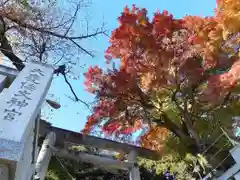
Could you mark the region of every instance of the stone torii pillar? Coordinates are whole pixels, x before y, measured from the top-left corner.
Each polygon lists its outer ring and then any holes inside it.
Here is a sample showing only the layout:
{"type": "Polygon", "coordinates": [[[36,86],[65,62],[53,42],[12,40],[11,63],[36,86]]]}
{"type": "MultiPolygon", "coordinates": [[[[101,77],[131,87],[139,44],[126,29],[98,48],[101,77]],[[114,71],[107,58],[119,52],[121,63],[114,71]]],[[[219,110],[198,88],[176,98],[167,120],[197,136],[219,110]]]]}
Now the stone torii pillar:
{"type": "Polygon", "coordinates": [[[137,156],[136,152],[134,150],[130,151],[130,152],[128,156],[128,162],[130,162],[134,163],[134,165],[130,170],[129,176],[130,180],[139,180],[141,179],[140,176],[139,168],[138,168],[136,160],[137,156]]]}
{"type": "Polygon", "coordinates": [[[56,140],[56,136],[54,132],[50,132],[46,137],[43,143],[40,151],[38,156],[35,168],[36,173],[34,177],[34,180],[44,180],[45,176],[47,172],[48,167],[52,154],[52,148],[50,147],[54,146],[56,140]]]}

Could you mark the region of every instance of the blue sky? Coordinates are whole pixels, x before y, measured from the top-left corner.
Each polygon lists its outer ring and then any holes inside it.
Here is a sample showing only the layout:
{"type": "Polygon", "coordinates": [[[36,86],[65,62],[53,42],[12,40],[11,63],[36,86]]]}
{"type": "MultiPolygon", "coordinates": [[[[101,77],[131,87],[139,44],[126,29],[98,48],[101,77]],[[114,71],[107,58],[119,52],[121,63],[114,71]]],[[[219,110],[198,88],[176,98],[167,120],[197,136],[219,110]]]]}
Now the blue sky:
{"type": "MultiPolygon", "coordinates": [[[[213,15],[213,10],[215,7],[215,0],[154,0],[149,1],[143,0],[92,0],[92,4],[88,11],[91,16],[91,27],[96,28],[100,26],[103,19],[106,24],[105,28],[110,31],[114,29],[118,26],[117,19],[123,9],[126,5],[130,6],[135,3],[137,7],[146,8],[149,13],[149,18],[158,8],[161,12],[163,10],[167,10],[175,16],[173,17],[180,18],[186,15],[195,15],[206,16],[213,15]]],[[[83,104],[74,102],[64,95],[72,95],[68,87],[64,82],[62,77],[56,77],[53,82],[49,94],[50,98],[53,94],[57,101],[61,103],[62,107],[58,110],[51,111],[46,104],[46,107],[43,113],[45,117],[51,117],[47,120],[55,126],[70,130],[79,132],[83,128],[87,118],[89,112],[83,104]]],[[[101,66],[101,67],[105,67],[104,60],[104,52],[108,46],[108,37],[101,37],[96,40],[95,39],[86,41],[82,44],[84,47],[89,49],[94,50],[95,58],[93,59],[87,56],[82,56],[81,63],[86,64],[86,68],[80,68],[76,73],[80,75],[79,80],[72,80],[71,82],[79,97],[83,100],[87,102],[92,102],[93,98],[90,94],[85,91],[83,83],[84,79],[82,75],[83,72],[86,71],[88,66],[97,64],[101,66]]],[[[76,25],[76,32],[78,27],[76,25]]]]}

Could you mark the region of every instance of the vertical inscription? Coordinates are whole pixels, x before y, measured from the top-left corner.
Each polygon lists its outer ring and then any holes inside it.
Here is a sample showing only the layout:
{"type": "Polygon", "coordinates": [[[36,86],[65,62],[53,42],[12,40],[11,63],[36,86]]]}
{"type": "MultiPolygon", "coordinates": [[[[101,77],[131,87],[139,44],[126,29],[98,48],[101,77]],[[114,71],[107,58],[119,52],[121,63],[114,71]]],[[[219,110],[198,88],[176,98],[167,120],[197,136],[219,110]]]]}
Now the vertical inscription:
{"type": "Polygon", "coordinates": [[[9,105],[8,106],[4,111],[4,120],[9,121],[13,121],[18,117],[22,115],[23,114],[19,111],[23,109],[23,108],[27,108],[27,107],[29,103],[27,103],[33,99],[31,98],[32,92],[34,92],[40,84],[40,80],[44,77],[44,72],[40,69],[32,69],[29,74],[25,77],[24,76],[25,81],[21,82],[21,86],[17,93],[14,94],[14,98],[13,96],[9,101],[5,102],[9,105]]]}

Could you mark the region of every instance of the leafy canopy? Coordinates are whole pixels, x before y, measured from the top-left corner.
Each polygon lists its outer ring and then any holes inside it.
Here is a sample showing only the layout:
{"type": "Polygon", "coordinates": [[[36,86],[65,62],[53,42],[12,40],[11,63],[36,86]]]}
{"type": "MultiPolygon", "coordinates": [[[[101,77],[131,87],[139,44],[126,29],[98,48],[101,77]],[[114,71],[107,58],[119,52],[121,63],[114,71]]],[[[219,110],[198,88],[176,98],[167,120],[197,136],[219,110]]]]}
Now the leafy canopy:
{"type": "MultiPolygon", "coordinates": [[[[108,134],[127,135],[148,126],[148,132],[141,137],[141,146],[167,153],[175,152],[177,154],[182,155],[188,152],[196,155],[205,151],[211,142],[219,136],[221,132],[220,127],[232,127],[232,117],[239,115],[238,81],[240,76],[239,46],[240,18],[240,0],[218,0],[214,17],[185,16],[181,19],[176,19],[166,11],[156,12],[151,21],[147,16],[147,10],[138,8],[134,5],[131,9],[126,7],[118,19],[119,25],[112,33],[109,46],[104,55],[108,63],[115,61],[120,62],[120,68],[112,68],[105,71],[97,66],[91,67],[85,75],[85,83],[87,90],[96,95],[96,102],[93,107],[93,112],[90,116],[83,132],[90,133],[97,127],[101,126],[104,133],[108,134]]],[[[226,141],[224,140],[208,151],[209,156],[226,141]]]]}

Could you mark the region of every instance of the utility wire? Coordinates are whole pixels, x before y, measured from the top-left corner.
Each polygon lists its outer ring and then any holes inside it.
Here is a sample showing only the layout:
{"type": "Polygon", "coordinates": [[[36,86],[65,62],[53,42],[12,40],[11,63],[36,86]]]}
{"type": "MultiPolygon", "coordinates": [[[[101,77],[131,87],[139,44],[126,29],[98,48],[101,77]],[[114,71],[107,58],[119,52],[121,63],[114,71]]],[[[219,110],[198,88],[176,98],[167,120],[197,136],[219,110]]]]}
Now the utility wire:
{"type": "Polygon", "coordinates": [[[76,180],[76,178],[75,178],[71,175],[67,169],[63,164],[60,159],[56,156],[56,158],[62,168],[68,176],[69,176],[70,180],[76,180]]]}

